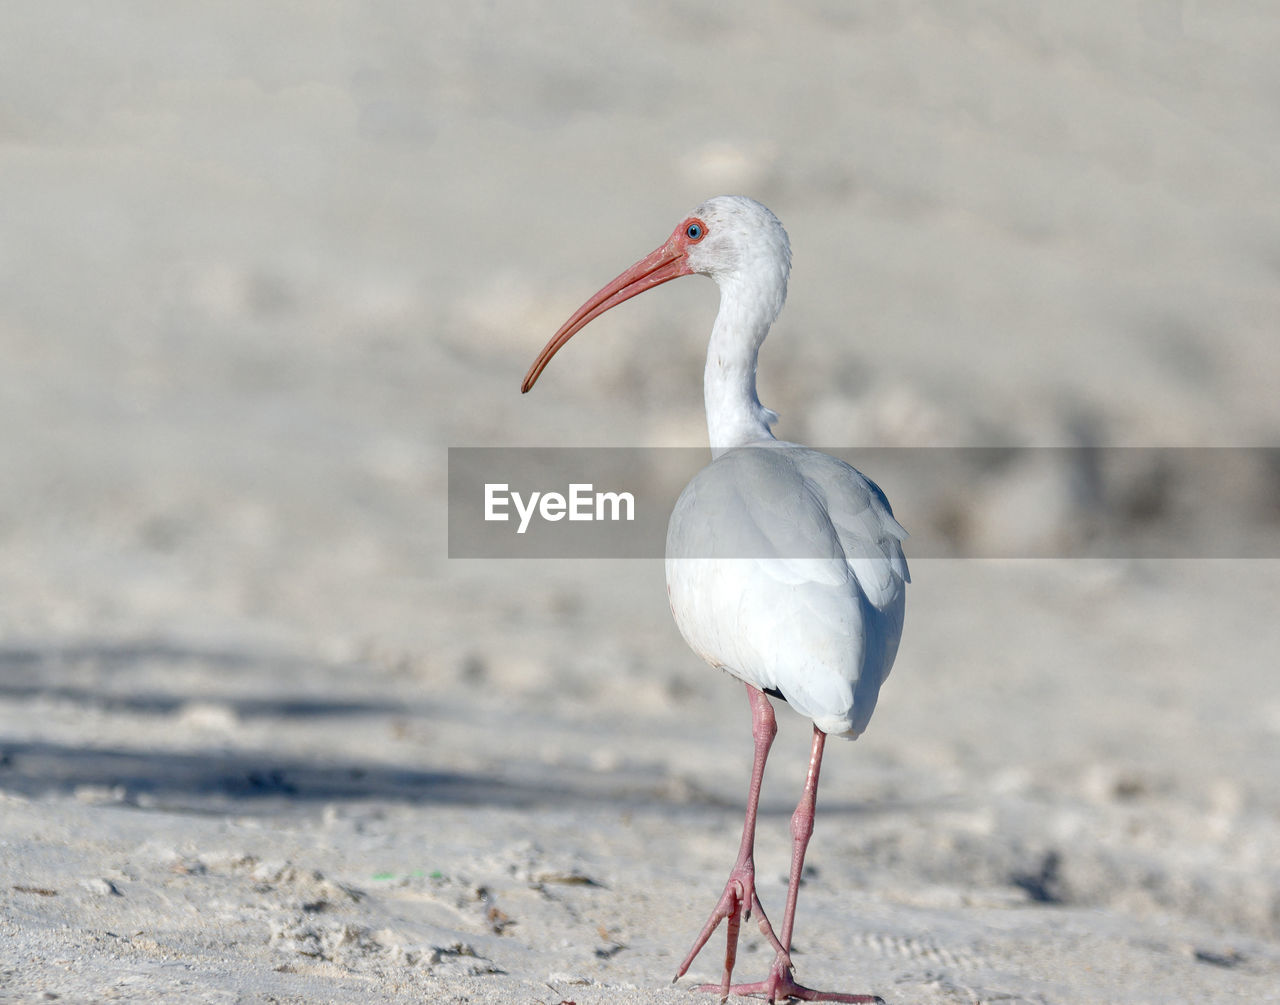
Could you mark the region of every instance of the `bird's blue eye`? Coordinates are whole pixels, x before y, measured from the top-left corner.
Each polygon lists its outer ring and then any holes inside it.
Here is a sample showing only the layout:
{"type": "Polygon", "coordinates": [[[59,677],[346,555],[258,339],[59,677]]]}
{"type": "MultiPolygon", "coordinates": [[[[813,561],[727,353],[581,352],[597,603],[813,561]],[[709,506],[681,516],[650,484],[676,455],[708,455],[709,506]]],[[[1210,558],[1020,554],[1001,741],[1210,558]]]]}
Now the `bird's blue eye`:
{"type": "Polygon", "coordinates": [[[696,241],[700,239],[703,235],[703,230],[702,226],[696,223],[690,223],[686,229],[686,234],[689,239],[696,241]]]}

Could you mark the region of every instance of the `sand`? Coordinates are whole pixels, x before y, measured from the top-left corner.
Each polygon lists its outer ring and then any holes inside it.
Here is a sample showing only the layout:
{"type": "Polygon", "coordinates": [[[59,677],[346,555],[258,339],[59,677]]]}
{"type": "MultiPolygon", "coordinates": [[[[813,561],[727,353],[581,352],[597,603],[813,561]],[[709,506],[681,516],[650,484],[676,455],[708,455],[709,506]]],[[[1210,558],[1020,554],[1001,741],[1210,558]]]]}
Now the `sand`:
{"type": "MultiPolygon", "coordinates": [[[[427,5],[48,5],[5,13],[0,43],[0,1001],[689,1002],[692,983],[718,977],[717,939],[676,988],[667,982],[720,891],[736,850],[751,751],[741,686],[698,663],[670,623],[659,560],[454,560],[445,549],[449,446],[702,447],[699,378],[716,293],[703,279],[677,282],[597,323],[559,356],[530,397],[517,393],[523,369],[570,311],[710,194],[742,191],[768,204],[788,227],[796,257],[789,302],[761,358],[760,392],[785,437],[828,447],[1271,447],[1280,437],[1280,15],[1264,4],[790,4],[483,5],[440,14],[427,5]]],[[[866,736],[829,746],[795,938],[800,979],[897,1003],[1255,1001],[1280,999],[1280,554],[1275,474],[1260,453],[1229,514],[1157,479],[1156,497],[1111,484],[1089,511],[1031,448],[1014,465],[959,481],[876,472],[915,540],[951,539],[955,553],[914,552],[904,645],[866,736]],[[1104,557],[1070,557],[1099,512],[1114,532],[1104,557]],[[984,559],[993,540],[1058,558],[984,559]],[[1148,534],[1181,543],[1170,559],[1139,558],[1148,534]],[[1221,524],[1245,535],[1258,559],[1218,546],[1221,524]]],[[[760,895],[777,921],[785,891],[789,816],[803,778],[809,725],[783,708],[757,837],[760,895]]],[[[753,930],[744,938],[738,975],[762,977],[772,956],[753,930]]]]}

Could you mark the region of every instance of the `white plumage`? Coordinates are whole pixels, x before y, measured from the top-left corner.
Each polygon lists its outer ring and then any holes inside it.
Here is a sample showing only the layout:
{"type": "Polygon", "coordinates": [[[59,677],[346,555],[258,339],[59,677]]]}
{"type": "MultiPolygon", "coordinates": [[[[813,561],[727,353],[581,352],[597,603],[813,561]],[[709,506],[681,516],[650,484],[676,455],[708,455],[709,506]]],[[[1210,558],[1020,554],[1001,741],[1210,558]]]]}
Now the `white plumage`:
{"type": "Polygon", "coordinates": [[[725,451],[685,487],[670,518],[667,539],[666,577],[672,612],[683,638],[700,657],[761,690],[778,694],[825,733],[855,738],[865,730],[895,656],[902,628],[908,572],[900,542],[905,535],[877,486],[847,464],[820,452],[770,439],[725,451]]]}
{"type": "Polygon", "coordinates": [[[772,437],[771,426],[779,417],[759,403],[755,385],[759,348],[785,302],[791,257],[786,231],[767,207],[742,196],[719,196],[700,205],[675,230],[666,243],[614,279],[578,309],[545,346],[526,376],[521,390],[528,391],[556,352],[591,320],[637,294],[684,275],[705,274],[717,281],[722,297],[709,344],[704,375],[704,400],[713,461],[684,489],[669,520],[665,571],[671,608],[681,634],[698,656],[745,682],[751,704],[755,757],[740,851],[720,900],[675,976],[682,977],[720,922],[727,922],[728,934],[721,982],[699,989],[733,993],[847,1002],[878,1002],[878,997],[813,991],[794,982],[790,948],[801,869],[813,824],[820,767],[827,733],[856,738],[867,726],[899,646],[909,575],[901,544],[906,536],[879,487],[839,459],[772,437]],[[755,892],[754,833],[764,764],[777,729],[767,694],[780,697],[815,724],[809,774],[791,825],[794,843],[787,900],[781,936],[774,933],[755,892]],[[758,983],[731,985],[740,926],[754,912],[776,953],[769,975],[758,983]]]}

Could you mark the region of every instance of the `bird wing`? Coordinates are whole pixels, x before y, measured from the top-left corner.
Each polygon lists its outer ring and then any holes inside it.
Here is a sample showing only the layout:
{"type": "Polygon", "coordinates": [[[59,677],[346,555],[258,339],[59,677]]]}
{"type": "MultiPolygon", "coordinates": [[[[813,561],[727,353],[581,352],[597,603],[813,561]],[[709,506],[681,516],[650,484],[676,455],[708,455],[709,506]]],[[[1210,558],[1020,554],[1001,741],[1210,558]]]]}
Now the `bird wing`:
{"type": "Polygon", "coordinates": [[[809,448],[793,447],[788,452],[807,483],[815,487],[847,561],[860,586],[872,604],[882,610],[891,605],[910,576],[902,546],[907,533],[894,516],[887,498],[880,487],[845,462],[809,448]]]}
{"type": "Polygon", "coordinates": [[[856,734],[864,728],[894,656],[901,627],[907,570],[900,543],[905,532],[893,517],[882,492],[847,464],[808,448],[775,441],[725,452],[695,477],[678,500],[668,528],[668,587],[677,624],[692,648],[710,662],[763,689],[776,691],[828,732],[856,734]]]}

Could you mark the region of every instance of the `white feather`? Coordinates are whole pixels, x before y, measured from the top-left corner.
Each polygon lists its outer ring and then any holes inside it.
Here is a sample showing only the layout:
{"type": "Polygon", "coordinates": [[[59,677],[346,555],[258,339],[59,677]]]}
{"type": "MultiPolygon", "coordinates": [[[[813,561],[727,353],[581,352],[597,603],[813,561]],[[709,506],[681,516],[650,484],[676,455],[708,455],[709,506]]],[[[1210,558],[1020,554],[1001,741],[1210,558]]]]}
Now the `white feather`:
{"type": "Polygon", "coordinates": [[[811,449],[771,440],[725,451],[689,483],[676,504],[668,526],[666,574],[672,612],[685,641],[706,661],[763,690],[774,690],[826,732],[856,737],[865,729],[896,653],[902,627],[908,571],[900,542],[905,535],[877,487],[847,464],[811,449]]]}

